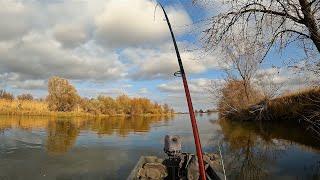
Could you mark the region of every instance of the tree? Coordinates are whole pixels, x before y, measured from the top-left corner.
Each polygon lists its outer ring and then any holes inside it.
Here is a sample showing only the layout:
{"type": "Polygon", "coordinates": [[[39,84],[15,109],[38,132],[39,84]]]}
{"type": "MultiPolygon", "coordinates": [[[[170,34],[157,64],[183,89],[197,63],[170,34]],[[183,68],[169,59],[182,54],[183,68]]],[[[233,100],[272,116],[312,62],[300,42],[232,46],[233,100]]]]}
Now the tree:
{"type": "Polygon", "coordinates": [[[98,99],[100,106],[101,110],[99,111],[103,114],[110,115],[116,115],[117,113],[118,105],[114,99],[110,97],[100,95],[97,99],[98,99]]]}
{"type": "Polygon", "coordinates": [[[18,95],[17,98],[19,100],[26,100],[30,101],[33,100],[33,96],[30,94],[20,94],[22,95],[18,95]]]}
{"type": "Polygon", "coordinates": [[[69,83],[67,79],[65,79],[58,77],[51,77],[48,82],[48,92],[49,94],[47,98],[48,104],[48,108],[52,111],[64,111],[62,112],[70,111],[74,110],[80,98],[75,88],[69,83]]]}
{"type": "Polygon", "coordinates": [[[143,114],[144,113],[143,110],[142,104],[140,103],[140,99],[138,98],[133,98],[131,101],[131,107],[130,114],[133,115],[143,114]]]}
{"type": "Polygon", "coordinates": [[[168,114],[170,112],[170,108],[168,104],[164,104],[163,107],[164,114],[168,114]]]}
{"type": "Polygon", "coordinates": [[[248,93],[250,94],[250,98],[248,100],[245,96],[244,88],[243,83],[241,80],[231,80],[227,82],[226,82],[222,88],[221,91],[221,95],[219,99],[218,106],[218,110],[223,116],[231,113],[238,112],[240,110],[248,108],[249,106],[257,103],[262,100],[263,96],[260,91],[258,91],[251,86],[247,89],[248,93]]]}
{"type": "Polygon", "coordinates": [[[227,65],[225,71],[228,75],[228,79],[230,79],[234,81],[240,78],[243,85],[244,93],[247,99],[250,99],[249,89],[252,84],[252,80],[255,76],[260,64],[262,55],[263,53],[260,51],[263,49],[261,44],[256,43],[252,42],[247,37],[241,36],[237,36],[239,37],[234,37],[228,40],[228,43],[225,44],[222,51],[226,54],[226,60],[227,65]]]}
{"type": "Polygon", "coordinates": [[[269,71],[262,71],[256,74],[254,83],[258,86],[260,91],[263,92],[263,96],[267,99],[271,99],[277,96],[284,85],[284,84],[285,83],[276,81],[277,77],[278,79],[278,74],[280,73],[279,69],[276,67],[272,67],[274,68],[267,70],[269,71]]]}
{"type": "Polygon", "coordinates": [[[5,91],[6,90],[0,90],[0,99],[13,100],[14,100],[14,98],[13,94],[10,93],[5,91]]]}
{"type": "Polygon", "coordinates": [[[126,95],[120,95],[122,96],[118,96],[116,99],[117,104],[120,106],[121,110],[120,109],[121,113],[127,114],[130,114],[131,110],[131,99],[126,95]]]}
{"type": "Polygon", "coordinates": [[[275,45],[279,45],[280,50],[290,43],[296,41],[302,44],[305,50],[308,50],[316,48],[319,53],[320,51],[320,33],[319,29],[320,15],[320,0],[267,0],[263,1],[259,0],[232,0],[230,1],[224,1],[224,3],[227,8],[223,9],[218,15],[213,16],[210,20],[210,26],[205,31],[205,42],[208,49],[215,47],[220,43],[224,43],[228,39],[236,36],[240,34],[253,38],[256,42],[261,41],[267,48],[267,53],[270,48],[275,45]]]}

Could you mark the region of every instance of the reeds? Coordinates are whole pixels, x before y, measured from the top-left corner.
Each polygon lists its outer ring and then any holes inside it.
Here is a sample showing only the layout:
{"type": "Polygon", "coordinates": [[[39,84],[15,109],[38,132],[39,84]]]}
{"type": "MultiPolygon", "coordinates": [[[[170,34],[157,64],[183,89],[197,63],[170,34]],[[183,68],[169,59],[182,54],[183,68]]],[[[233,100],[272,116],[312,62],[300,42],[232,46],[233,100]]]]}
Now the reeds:
{"type": "Polygon", "coordinates": [[[47,106],[47,103],[39,101],[28,101],[12,100],[0,99],[0,114],[9,115],[36,115],[34,114],[41,115],[49,114],[52,113],[48,110],[47,106]]]}

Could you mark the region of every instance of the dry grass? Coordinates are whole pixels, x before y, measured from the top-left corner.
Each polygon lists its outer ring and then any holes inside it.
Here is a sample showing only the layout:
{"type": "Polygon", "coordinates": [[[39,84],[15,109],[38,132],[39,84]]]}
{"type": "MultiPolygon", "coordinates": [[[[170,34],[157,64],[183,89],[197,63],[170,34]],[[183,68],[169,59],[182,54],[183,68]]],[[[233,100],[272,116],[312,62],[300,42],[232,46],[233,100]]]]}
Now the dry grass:
{"type": "Polygon", "coordinates": [[[262,120],[298,120],[303,121],[307,119],[315,121],[316,116],[320,111],[320,88],[318,87],[316,88],[310,88],[306,89],[296,92],[284,95],[264,102],[260,102],[257,106],[249,108],[250,112],[256,112],[255,114],[259,113],[262,120]]]}
{"type": "Polygon", "coordinates": [[[285,121],[298,124],[300,126],[308,129],[316,133],[319,138],[320,136],[320,87],[314,87],[287,94],[270,100],[264,100],[258,103],[240,111],[227,114],[226,116],[228,119],[240,121],[275,121],[273,122],[285,121]]]}
{"type": "Polygon", "coordinates": [[[0,99],[0,114],[3,115],[21,115],[36,116],[34,115],[41,116],[90,116],[90,114],[79,111],[81,110],[77,110],[70,112],[54,112],[49,110],[47,102],[41,101],[18,100],[10,100],[0,99]]]}
{"type": "Polygon", "coordinates": [[[51,113],[48,109],[47,107],[47,103],[38,101],[30,101],[10,100],[0,99],[0,114],[13,115],[31,115],[35,114],[39,115],[51,113]]]}
{"type": "MultiPolygon", "coordinates": [[[[99,113],[97,114],[86,112],[82,109],[83,108],[78,107],[74,110],[70,112],[64,112],[50,111],[48,107],[48,103],[46,101],[24,100],[12,100],[0,99],[0,115],[16,115],[37,116],[55,116],[64,117],[75,116],[73,117],[81,116],[94,117],[98,116],[102,117],[113,116],[129,116],[125,114],[117,114],[111,115],[99,113]]],[[[173,115],[173,113],[167,114],[156,114],[144,113],[146,114],[141,114],[138,116],[162,116],[173,115]]]]}
{"type": "Polygon", "coordinates": [[[242,81],[238,80],[229,80],[226,84],[221,90],[221,95],[222,95],[219,100],[218,106],[218,110],[221,116],[226,116],[230,114],[236,113],[248,108],[252,105],[257,103],[261,101],[265,97],[259,91],[254,88],[250,86],[248,86],[246,90],[245,88],[242,81]]]}

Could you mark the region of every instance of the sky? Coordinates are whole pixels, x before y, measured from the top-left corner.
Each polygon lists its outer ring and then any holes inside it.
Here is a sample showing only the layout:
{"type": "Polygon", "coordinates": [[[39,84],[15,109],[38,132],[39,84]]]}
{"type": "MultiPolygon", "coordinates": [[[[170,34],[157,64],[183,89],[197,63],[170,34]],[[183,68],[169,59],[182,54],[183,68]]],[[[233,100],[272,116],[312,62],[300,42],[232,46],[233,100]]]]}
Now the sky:
{"type": "MultiPolygon", "coordinates": [[[[90,97],[105,95],[115,97],[122,94],[127,94],[132,97],[146,97],[159,103],[167,103],[177,111],[187,111],[182,83],[180,78],[172,75],[179,70],[172,41],[162,12],[159,7],[155,12],[156,2],[151,0],[31,0],[0,0],[0,15],[2,19],[0,23],[0,88],[5,89],[17,95],[23,93],[30,93],[39,98],[47,96],[47,81],[52,76],[58,76],[69,79],[81,96],[90,97]]],[[[219,7],[204,8],[201,3],[194,5],[191,0],[160,0],[167,12],[175,33],[186,71],[193,100],[196,109],[207,109],[215,107],[215,100],[207,91],[212,81],[220,82],[224,75],[221,70],[226,66],[222,63],[223,57],[219,54],[214,52],[208,53],[203,51],[201,42],[202,32],[204,27],[197,24],[213,15],[219,7]]],[[[293,54],[300,57],[302,53],[293,47],[289,47],[287,51],[281,54],[271,51],[262,71],[274,73],[271,66],[282,66],[281,62],[293,54]]],[[[284,71],[274,79],[278,81],[287,81],[292,74],[284,71]]],[[[290,83],[297,85],[296,77],[290,83]]]]}

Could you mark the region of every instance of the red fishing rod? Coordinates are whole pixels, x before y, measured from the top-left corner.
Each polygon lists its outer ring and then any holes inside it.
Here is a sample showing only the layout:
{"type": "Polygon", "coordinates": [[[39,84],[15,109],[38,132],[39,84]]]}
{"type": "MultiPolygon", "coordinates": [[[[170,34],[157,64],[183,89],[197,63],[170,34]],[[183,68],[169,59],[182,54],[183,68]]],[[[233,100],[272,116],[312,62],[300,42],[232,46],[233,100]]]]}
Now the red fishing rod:
{"type": "Polygon", "coordinates": [[[200,178],[202,180],[206,180],[204,164],[203,157],[202,149],[200,139],[196,120],[193,107],[191,98],[185,73],[180,55],[177,44],[175,38],[169,19],[165,10],[161,4],[159,2],[159,4],[162,9],[165,16],[166,21],[168,25],[171,35],[175,49],[176,55],[178,60],[179,68],[180,66],[180,71],[176,72],[175,75],[181,75],[185,92],[186,97],[188,106],[189,113],[191,121],[193,133],[196,149],[196,151],[198,159],[200,178]]]}

